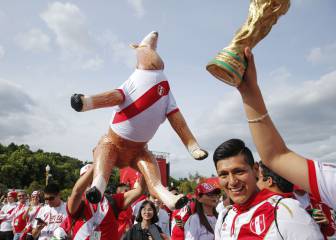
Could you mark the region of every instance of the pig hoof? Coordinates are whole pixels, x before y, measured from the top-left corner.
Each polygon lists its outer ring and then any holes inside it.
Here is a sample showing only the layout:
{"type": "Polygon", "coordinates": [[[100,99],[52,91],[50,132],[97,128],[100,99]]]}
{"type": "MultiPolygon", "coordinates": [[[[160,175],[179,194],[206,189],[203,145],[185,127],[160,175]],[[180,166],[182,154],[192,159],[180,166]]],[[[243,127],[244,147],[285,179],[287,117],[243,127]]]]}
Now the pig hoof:
{"type": "Polygon", "coordinates": [[[197,160],[202,160],[208,157],[208,152],[204,150],[200,149],[196,149],[198,150],[194,150],[192,153],[193,158],[197,160]]]}
{"type": "Polygon", "coordinates": [[[96,204],[100,202],[102,197],[102,196],[99,190],[94,186],[95,187],[90,188],[86,193],[86,197],[89,202],[93,204],[96,204]]]}
{"type": "Polygon", "coordinates": [[[180,209],[184,207],[189,201],[189,199],[185,196],[184,196],[179,199],[178,200],[175,204],[175,209],[180,209]]]}
{"type": "Polygon", "coordinates": [[[82,111],[83,106],[83,102],[81,98],[82,97],[85,95],[81,94],[73,94],[71,97],[71,105],[74,110],[78,112],[82,111]]]}

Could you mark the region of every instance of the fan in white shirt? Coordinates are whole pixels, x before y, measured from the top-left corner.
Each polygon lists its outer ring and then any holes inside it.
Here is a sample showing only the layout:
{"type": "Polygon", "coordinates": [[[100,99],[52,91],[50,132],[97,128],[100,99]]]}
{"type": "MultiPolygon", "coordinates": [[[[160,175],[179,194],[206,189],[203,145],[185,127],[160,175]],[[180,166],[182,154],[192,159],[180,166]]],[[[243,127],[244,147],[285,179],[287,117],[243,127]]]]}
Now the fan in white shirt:
{"type": "Polygon", "coordinates": [[[214,240],[215,238],[214,232],[217,219],[217,213],[215,209],[218,203],[221,191],[220,189],[210,184],[206,183],[202,183],[197,186],[195,190],[196,200],[196,211],[187,221],[184,226],[185,240],[214,240]]]}

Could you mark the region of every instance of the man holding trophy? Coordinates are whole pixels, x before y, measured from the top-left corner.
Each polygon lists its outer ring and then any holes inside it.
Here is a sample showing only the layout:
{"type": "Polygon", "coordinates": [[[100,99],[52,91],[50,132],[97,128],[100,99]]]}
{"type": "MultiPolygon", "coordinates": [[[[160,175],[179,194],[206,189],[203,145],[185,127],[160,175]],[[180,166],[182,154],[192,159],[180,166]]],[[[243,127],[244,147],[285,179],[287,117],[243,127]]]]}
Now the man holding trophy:
{"type": "MultiPolygon", "coordinates": [[[[290,0],[251,0],[248,19],[244,25],[237,33],[229,46],[223,49],[206,67],[209,72],[221,81],[236,87],[241,94],[250,129],[259,154],[264,164],[281,176],[309,192],[332,208],[336,209],[336,165],[328,163],[319,163],[305,158],[288,149],[286,145],[271,120],[263,100],[261,92],[257,83],[257,76],[253,57],[251,50],[257,43],[267,35],[280,16],[286,13],[290,5],[290,0]]],[[[242,223],[236,223],[236,218],[231,221],[226,219],[226,216],[219,218],[221,235],[216,239],[238,239],[243,230],[245,236],[256,236],[263,228],[267,222],[267,212],[258,212],[257,216],[253,212],[249,219],[250,223],[243,229],[237,229],[242,223]]],[[[231,158],[221,157],[217,159],[214,158],[222,187],[232,194],[237,197],[246,194],[244,182],[239,180],[241,176],[235,177],[231,170],[232,165],[227,165],[226,160],[231,158]]],[[[299,230],[299,222],[289,225],[277,221],[275,214],[274,224],[279,232],[271,239],[295,239],[285,234],[289,232],[298,239],[323,239],[319,232],[309,232],[299,230]]],[[[251,210],[245,209],[252,202],[257,203],[256,197],[252,196],[242,206],[247,213],[251,210]]],[[[292,221],[289,216],[287,223],[292,221]]],[[[273,211],[276,215],[277,208],[273,211]]]]}
{"type": "Polygon", "coordinates": [[[286,12],[290,5],[290,0],[251,0],[248,19],[245,24],[237,34],[230,45],[226,48],[213,60],[207,65],[207,69],[216,77],[225,82],[231,85],[236,86],[241,94],[251,133],[258,152],[263,163],[272,170],[281,176],[310,193],[317,199],[323,202],[336,211],[336,165],[331,163],[325,163],[309,160],[297,154],[288,148],[273,123],[268,113],[260,90],[257,81],[257,76],[253,56],[250,49],[267,34],[276,22],[278,17],[286,12]],[[237,63],[243,62],[246,67],[239,75],[245,77],[240,79],[238,75],[233,75],[238,70],[231,67],[234,71],[230,72],[228,66],[231,61],[237,63]],[[230,61],[224,62],[226,58],[230,61]]]}

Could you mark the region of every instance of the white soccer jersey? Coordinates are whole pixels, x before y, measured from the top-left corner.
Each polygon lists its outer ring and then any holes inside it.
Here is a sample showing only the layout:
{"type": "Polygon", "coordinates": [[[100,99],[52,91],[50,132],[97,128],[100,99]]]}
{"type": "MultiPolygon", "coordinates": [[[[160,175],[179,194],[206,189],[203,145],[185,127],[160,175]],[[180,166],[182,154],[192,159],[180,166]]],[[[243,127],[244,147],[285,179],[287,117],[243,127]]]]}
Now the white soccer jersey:
{"type": "Polygon", "coordinates": [[[226,214],[221,214],[216,225],[216,240],[225,240],[248,239],[250,240],[263,239],[282,240],[280,239],[295,240],[315,240],[324,239],[320,231],[319,227],[309,215],[300,205],[298,201],[290,198],[283,198],[277,206],[277,210],[275,212],[275,207],[278,200],[283,197],[272,194],[265,195],[265,189],[256,196],[257,201],[253,201],[257,204],[252,206],[248,209],[240,210],[235,207],[230,209],[223,222],[223,216],[226,214]],[[263,198],[259,195],[263,195],[268,197],[263,198]],[[278,225],[278,229],[276,226],[276,221],[278,225]]]}
{"type": "Polygon", "coordinates": [[[122,137],[129,140],[137,142],[148,142],[154,135],[161,123],[163,123],[168,115],[178,111],[175,100],[170,89],[167,79],[162,70],[144,70],[136,69],[134,73],[130,76],[128,80],[121,85],[118,89],[124,96],[124,102],[114,108],[114,112],[111,121],[110,126],[113,131],[122,137]]]}
{"type": "MultiPolygon", "coordinates": [[[[46,240],[50,239],[53,235],[54,230],[60,226],[63,221],[67,216],[66,208],[66,204],[63,202],[61,202],[60,206],[56,207],[51,207],[48,205],[43,206],[39,211],[36,217],[36,218],[40,218],[48,224],[41,230],[41,231],[40,235],[38,239],[41,240],[46,240]]],[[[37,224],[37,223],[36,219],[33,225],[33,228],[36,228],[37,224]]]]}
{"type": "Polygon", "coordinates": [[[17,205],[18,204],[14,202],[12,203],[8,203],[1,208],[0,213],[0,231],[11,231],[12,229],[12,222],[13,214],[17,205]]]}
{"type": "MultiPolygon", "coordinates": [[[[189,219],[187,221],[184,226],[185,240],[214,240],[214,234],[208,231],[200,222],[199,216],[196,212],[195,214],[191,215],[189,219]]],[[[213,230],[215,230],[215,227],[217,219],[215,216],[206,216],[207,219],[209,223],[213,230]]]]}
{"type": "Polygon", "coordinates": [[[331,163],[322,162],[307,160],[309,173],[309,181],[310,185],[311,193],[316,199],[323,202],[336,211],[336,165],[331,163]]]}

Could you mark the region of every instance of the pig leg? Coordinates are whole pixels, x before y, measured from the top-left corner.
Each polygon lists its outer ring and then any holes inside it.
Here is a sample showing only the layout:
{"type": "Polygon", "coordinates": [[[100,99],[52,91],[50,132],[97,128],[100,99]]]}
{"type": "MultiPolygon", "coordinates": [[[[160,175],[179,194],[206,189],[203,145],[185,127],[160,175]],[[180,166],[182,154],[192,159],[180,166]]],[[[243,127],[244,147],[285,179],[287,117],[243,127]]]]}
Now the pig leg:
{"type": "Polygon", "coordinates": [[[205,159],[208,155],[207,151],[203,150],[199,145],[196,140],[189,128],[183,116],[180,111],[176,111],[178,112],[173,113],[168,116],[168,119],[171,125],[180,138],[187,149],[194,159],[199,160],[205,159]]]}
{"type": "Polygon", "coordinates": [[[161,183],[161,178],[159,168],[157,162],[155,158],[148,150],[145,150],[139,154],[136,160],[137,169],[138,168],[145,179],[148,189],[150,194],[156,198],[160,199],[168,208],[172,210],[181,208],[187,204],[188,200],[185,196],[177,196],[168,191],[161,183]]]}
{"type": "Polygon", "coordinates": [[[90,189],[86,193],[86,197],[90,203],[97,203],[101,200],[106,188],[112,170],[115,165],[117,158],[118,153],[117,148],[107,136],[105,135],[99,142],[97,146],[94,150],[93,156],[94,158],[94,172],[93,181],[90,189]]]}

